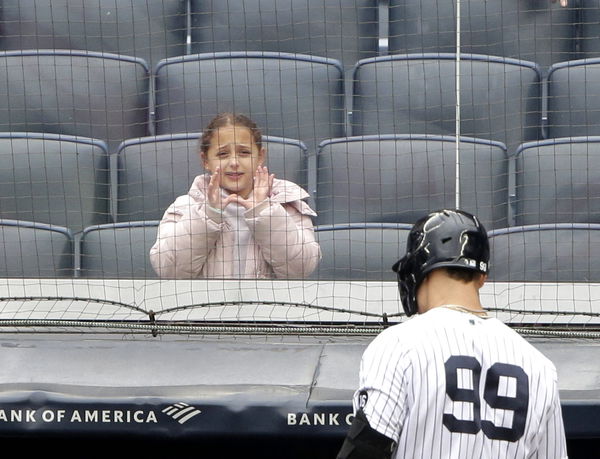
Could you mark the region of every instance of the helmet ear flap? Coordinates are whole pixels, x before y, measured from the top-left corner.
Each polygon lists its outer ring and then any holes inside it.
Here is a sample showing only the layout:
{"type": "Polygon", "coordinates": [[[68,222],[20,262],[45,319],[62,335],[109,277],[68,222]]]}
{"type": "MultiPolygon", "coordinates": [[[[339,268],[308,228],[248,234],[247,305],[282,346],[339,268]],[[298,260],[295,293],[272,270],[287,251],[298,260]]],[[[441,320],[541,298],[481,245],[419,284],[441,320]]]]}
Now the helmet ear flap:
{"type": "Polygon", "coordinates": [[[416,295],[417,281],[414,270],[414,256],[412,253],[408,253],[392,267],[395,272],[396,270],[398,281],[398,286],[401,302],[406,315],[410,317],[416,313],[418,309],[416,295]]]}

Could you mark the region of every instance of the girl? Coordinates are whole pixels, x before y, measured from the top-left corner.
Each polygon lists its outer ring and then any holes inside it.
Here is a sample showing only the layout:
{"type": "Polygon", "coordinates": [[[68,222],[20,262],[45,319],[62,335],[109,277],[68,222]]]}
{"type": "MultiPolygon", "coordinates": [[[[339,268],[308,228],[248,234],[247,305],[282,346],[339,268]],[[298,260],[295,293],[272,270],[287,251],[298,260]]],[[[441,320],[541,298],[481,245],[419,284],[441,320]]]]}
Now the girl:
{"type": "Polygon", "coordinates": [[[253,121],[242,115],[223,113],[215,117],[203,132],[200,142],[200,157],[207,174],[196,177],[187,195],[181,196],[167,209],[159,226],[157,240],[149,253],[151,262],[159,277],[170,278],[300,278],[309,276],[316,267],[321,257],[319,245],[315,240],[311,217],[317,215],[304,200],[309,194],[293,182],[276,179],[264,165],[266,152],[262,145],[262,134],[253,121]]]}

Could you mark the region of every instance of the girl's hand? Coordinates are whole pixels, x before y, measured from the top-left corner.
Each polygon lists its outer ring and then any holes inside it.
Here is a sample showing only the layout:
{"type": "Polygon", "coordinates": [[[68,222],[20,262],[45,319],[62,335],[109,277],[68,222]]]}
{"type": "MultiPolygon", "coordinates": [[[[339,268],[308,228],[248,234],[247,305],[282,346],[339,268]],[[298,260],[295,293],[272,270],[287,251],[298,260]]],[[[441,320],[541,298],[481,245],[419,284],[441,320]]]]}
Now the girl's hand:
{"type": "Polygon", "coordinates": [[[212,174],[208,186],[207,194],[208,202],[211,207],[215,209],[223,210],[229,203],[238,201],[239,197],[235,194],[230,194],[223,200],[220,183],[220,167],[216,167],[215,171],[212,174]]]}
{"type": "Polygon", "coordinates": [[[255,203],[257,204],[265,200],[270,196],[273,183],[274,179],[274,174],[269,174],[267,166],[259,166],[256,171],[254,179],[254,185],[253,194],[255,203]]]}
{"type": "Polygon", "coordinates": [[[247,209],[250,209],[266,199],[270,196],[273,183],[275,177],[274,174],[269,174],[267,166],[259,166],[256,171],[254,178],[254,185],[253,192],[248,199],[244,199],[236,195],[235,201],[247,209]]]}

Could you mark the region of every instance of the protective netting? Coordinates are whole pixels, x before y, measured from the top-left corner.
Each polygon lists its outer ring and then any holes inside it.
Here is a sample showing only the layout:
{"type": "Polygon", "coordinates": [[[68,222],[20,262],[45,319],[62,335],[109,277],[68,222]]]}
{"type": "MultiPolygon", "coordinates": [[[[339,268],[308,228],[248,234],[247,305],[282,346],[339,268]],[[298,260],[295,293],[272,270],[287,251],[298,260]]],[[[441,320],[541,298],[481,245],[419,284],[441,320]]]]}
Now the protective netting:
{"type": "MultiPolygon", "coordinates": [[[[435,209],[458,207],[477,215],[489,231],[492,254],[490,279],[481,292],[485,305],[499,317],[513,324],[582,327],[591,332],[600,322],[600,187],[600,0],[569,0],[567,7],[552,1],[497,0],[298,0],[1,0],[0,5],[0,229],[0,319],[6,327],[121,327],[179,332],[229,327],[235,334],[259,323],[263,332],[358,333],[403,319],[392,264],[403,255],[408,231],[416,219],[435,209]],[[258,125],[269,172],[303,188],[309,196],[276,204],[288,210],[257,229],[238,211],[233,228],[210,216],[231,239],[212,241],[204,259],[191,249],[208,241],[207,231],[189,230],[187,242],[162,245],[157,256],[190,268],[158,272],[149,255],[166,209],[209,169],[199,151],[199,137],[214,116],[225,111],[248,116],[258,125]],[[298,232],[313,234],[323,256],[314,268],[309,247],[298,232]],[[295,211],[313,223],[289,221],[295,211]],[[249,274],[242,270],[252,263],[257,267],[249,274]]],[[[279,196],[298,192],[287,182],[280,186],[279,196]]],[[[192,201],[191,208],[203,208],[208,202],[192,201]]],[[[179,235],[160,229],[165,238],[179,235]]]]}

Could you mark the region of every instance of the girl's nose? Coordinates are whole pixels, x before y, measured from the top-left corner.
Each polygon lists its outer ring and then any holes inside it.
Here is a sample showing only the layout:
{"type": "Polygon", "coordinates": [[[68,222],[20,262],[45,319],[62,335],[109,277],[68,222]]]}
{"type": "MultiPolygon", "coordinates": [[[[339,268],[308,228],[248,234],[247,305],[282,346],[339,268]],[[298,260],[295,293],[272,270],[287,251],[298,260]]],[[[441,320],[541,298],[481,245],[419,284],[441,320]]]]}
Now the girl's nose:
{"type": "Polygon", "coordinates": [[[234,153],[230,155],[229,160],[229,165],[232,167],[237,168],[239,165],[239,159],[237,155],[237,154],[234,153]]]}

